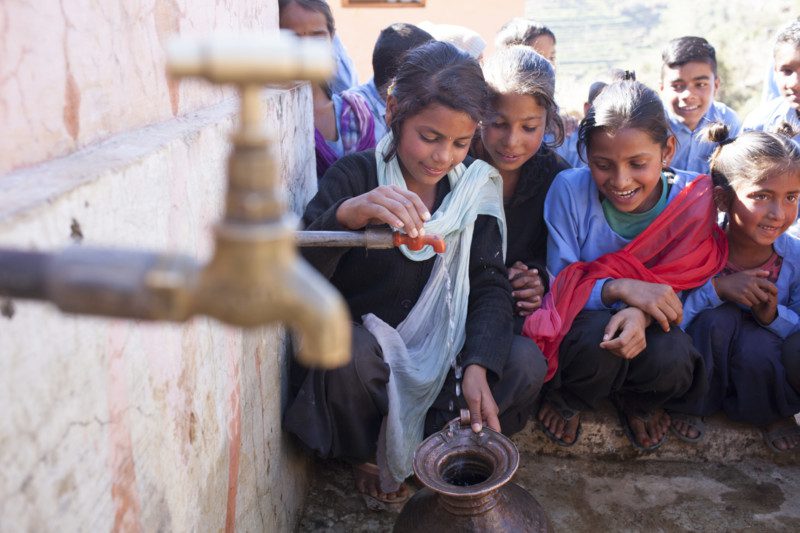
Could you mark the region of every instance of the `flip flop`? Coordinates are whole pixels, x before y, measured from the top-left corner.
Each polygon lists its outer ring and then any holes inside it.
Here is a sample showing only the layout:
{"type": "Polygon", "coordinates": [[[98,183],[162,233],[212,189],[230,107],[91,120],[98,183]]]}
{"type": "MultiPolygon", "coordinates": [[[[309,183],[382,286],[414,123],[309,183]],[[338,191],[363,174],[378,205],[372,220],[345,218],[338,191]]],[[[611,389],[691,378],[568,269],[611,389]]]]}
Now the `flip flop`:
{"type": "Polygon", "coordinates": [[[410,499],[411,495],[407,485],[403,483],[394,495],[404,491],[404,494],[393,498],[383,498],[366,493],[361,491],[358,486],[358,482],[359,478],[366,479],[378,484],[380,477],[378,466],[373,463],[353,464],[354,472],[354,480],[356,484],[356,489],[359,493],[368,509],[376,511],[388,511],[399,512],[407,501],[410,499]]]}
{"type": "Polygon", "coordinates": [[[627,413],[622,404],[615,401],[614,403],[617,409],[619,420],[627,437],[635,449],[644,452],[650,452],[655,450],[661,446],[667,439],[667,432],[656,444],[647,447],[640,444],[636,439],[635,433],[630,425],[629,416],[640,420],[646,424],[652,418],[653,412],[639,414],[627,413]]]}
{"type": "Polygon", "coordinates": [[[706,428],[704,418],[699,416],[676,412],[668,412],[671,419],[670,430],[676,437],[683,441],[691,444],[695,444],[702,440],[706,428]],[[688,437],[676,429],[673,425],[674,421],[681,421],[698,431],[698,436],[694,438],[688,437]]]}
{"type": "MultiPolygon", "coordinates": [[[[580,421],[579,421],[574,440],[571,442],[567,442],[559,438],[547,428],[543,422],[539,421],[537,416],[538,424],[543,433],[553,442],[562,447],[570,447],[576,444],[581,434],[582,428],[580,421]]],[[[559,407],[550,402],[547,402],[553,410],[557,412],[566,423],[576,416],[580,416],[580,411],[572,410],[565,406],[559,407]]]]}
{"type": "Polygon", "coordinates": [[[768,431],[766,429],[762,429],[762,433],[766,444],[771,450],[779,454],[784,454],[800,450],[800,446],[796,446],[785,450],[783,450],[774,445],[774,441],[778,439],[793,436],[800,436],[800,426],[795,424],[792,426],[784,426],[768,431]]]}

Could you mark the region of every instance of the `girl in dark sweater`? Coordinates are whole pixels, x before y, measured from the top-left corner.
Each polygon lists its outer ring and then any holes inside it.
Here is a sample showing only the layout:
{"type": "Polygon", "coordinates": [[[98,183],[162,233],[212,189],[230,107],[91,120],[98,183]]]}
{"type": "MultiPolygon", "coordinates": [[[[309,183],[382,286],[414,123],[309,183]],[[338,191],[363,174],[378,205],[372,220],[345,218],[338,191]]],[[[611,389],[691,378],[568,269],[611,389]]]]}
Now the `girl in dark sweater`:
{"type": "Polygon", "coordinates": [[[437,431],[463,407],[469,408],[473,430],[480,431],[483,424],[509,434],[524,427],[544,375],[543,355],[533,343],[512,333],[512,297],[503,258],[505,223],[502,211],[502,183],[495,169],[480,161],[464,166],[469,144],[485,109],[488,92],[478,63],[445,42],[431,42],[410,52],[399,70],[386,105],[391,131],[374,150],[342,157],[321,179],[319,192],[308,206],[303,220],[310,230],[358,230],[370,225],[389,225],[415,237],[425,232],[443,235],[448,251],[438,256],[428,247],[416,253],[406,249],[366,250],[358,248],[306,249],[305,256],[342,292],[353,317],[352,362],[334,371],[307,370],[293,377],[299,390],[288,407],[285,427],[321,456],[343,458],[354,462],[357,488],[375,503],[397,503],[409,497],[403,480],[412,473],[413,452],[424,435],[437,431]]]}
{"type": "Polygon", "coordinates": [[[563,142],[564,128],[554,99],[555,72],[550,62],[527,46],[519,45],[500,50],[487,61],[483,69],[491,94],[492,112],[480,129],[480,138],[473,144],[473,154],[491,164],[499,170],[503,181],[503,199],[507,228],[508,249],[506,263],[515,301],[515,333],[520,333],[525,317],[540,307],[547,285],[546,264],[547,228],[543,218],[545,197],[552,181],[560,171],[569,168],[569,164],[553,151],[549,142],[544,142],[546,132],[554,147],[563,142]]]}

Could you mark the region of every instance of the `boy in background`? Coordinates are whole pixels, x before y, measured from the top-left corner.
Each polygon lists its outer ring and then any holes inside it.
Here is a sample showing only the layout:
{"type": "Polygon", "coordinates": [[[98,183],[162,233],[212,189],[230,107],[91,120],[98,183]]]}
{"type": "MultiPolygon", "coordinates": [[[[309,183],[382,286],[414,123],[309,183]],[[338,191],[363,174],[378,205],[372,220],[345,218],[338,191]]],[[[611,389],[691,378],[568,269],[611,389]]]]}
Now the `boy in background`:
{"type": "Polygon", "coordinates": [[[794,141],[800,143],[800,20],[796,20],[780,31],[776,37],[773,53],[775,66],[774,71],[774,76],[780,95],[764,103],[746,117],[744,129],[774,132],[792,130],[794,134],[794,141]]]}
{"type": "Polygon", "coordinates": [[[669,124],[677,140],[677,148],[671,164],[672,168],[707,174],[709,170],[709,158],[716,145],[701,138],[698,133],[711,123],[720,122],[728,126],[731,139],[741,132],[741,123],[735,112],[723,103],[716,102],[714,98],[720,84],[718,75],[715,48],[703,37],[687,36],[670,41],[662,53],[661,97],[666,109],[669,124]]]}
{"type": "Polygon", "coordinates": [[[389,130],[385,120],[387,91],[399,67],[406,52],[434,39],[429,33],[412,24],[404,23],[395,23],[382,30],[375,44],[372,57],[373,77],[365,83],[350,90],[364,97],[374,118],[374,127],[375,141],[379,142],[389,130]]]}

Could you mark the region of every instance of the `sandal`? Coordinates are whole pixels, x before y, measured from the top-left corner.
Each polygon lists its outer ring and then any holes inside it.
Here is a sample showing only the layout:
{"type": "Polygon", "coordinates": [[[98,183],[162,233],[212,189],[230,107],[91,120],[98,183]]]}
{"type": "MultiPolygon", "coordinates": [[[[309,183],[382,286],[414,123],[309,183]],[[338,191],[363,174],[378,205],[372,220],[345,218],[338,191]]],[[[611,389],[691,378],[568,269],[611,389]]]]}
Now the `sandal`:
{"type": "Polygon", "coordinates": [[[651,419],[654,413],[650,412],[643,413],[641,412],[627,412],[622,403],[616,400],[614,403],[617,409],[619,420],[627,437],[636,450],[646,452],[650,452],[660,447],[667,439],[667,433],[656,443],[650,446],[644,446],[636,440],[636,436],[630,424],[630,418],[640,419],[646,425],[651,419]]]}
{"type": "Polygon", "coordinates": [[[766,444],[771,450],[777,453],[782,454],[795,451],[800,450],[800,445],[795,445],[794,447],[783,450],[774,445],[774,441],[778,439],[789,437],[800,437],[800,427],[795,422],[791,425],[780,426],[770,431],[762,428],[762,433],[766,444]]]}
{"type": "Polygon", "coordinates": [[[699,416],[676,412],[668,412],[671,419],[670,430],[676,437],[685,442],[692,444],[696,444],[703,438],[706,427],[704,418],[699,416]],[[680,432],[674,425],[674,421],[680,421],[699,432],[696,437],[692,438],[680,432]]]}
{"type": "MultiPolygon", "coordinates": [[[[571,447],[577,442],[581,434],[582,426],[579,419],[577,428],[575,433],[575,437],[572,442],[568,442],[558,437],[548,429],[546,425],[542,421],[538,420],[538,415],[537,420],[541,430],[549,439],[558,445],[564,447],[571,447]]],[[[546,402],[565,422],[569,422],[573,418],[580,415],[580,411],[573,410],[564,405],[558,406],[551,402],[546,402]]]]}
{"type": "Polygon", "coordinates": [[[360,493],[368,509],[378,511],[390,511],[399,512],[403,506],[409,499],[411,495],[407,485],[403,482],[396,492],[388,494],[383,497],[376,495],[374,496],[365,491],[366,487],[370,485],[380,487],[380,475],[378,466],[373,463],[361,463],[353,465],[354,473],[354,479],[357,491],[360,493]]]}

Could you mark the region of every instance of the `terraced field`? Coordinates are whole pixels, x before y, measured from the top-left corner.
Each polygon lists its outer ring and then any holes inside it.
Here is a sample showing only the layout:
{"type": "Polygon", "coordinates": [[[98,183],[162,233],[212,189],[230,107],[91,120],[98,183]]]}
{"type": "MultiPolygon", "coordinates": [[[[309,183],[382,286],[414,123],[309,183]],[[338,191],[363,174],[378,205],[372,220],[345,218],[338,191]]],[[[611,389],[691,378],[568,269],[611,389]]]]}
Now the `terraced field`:
{"type": "Polygon", "coordinates": [[[770,40],[778,28],[800,14],[800,0],[769,0],[759,3],[743,0],[727,0],[723,3],[703,0],[674,0],[666,1],[620,0],[613,2],[597,0],[526,0],[525,16],[538,20],[549,26],[557,36],[559,101],[565,109],[579,109],[592,81],[605,75],[612,67],[635,70],[639,80],[657,88],[659,80],[660,50],[669,39],[685,35],[698,35],[706,37],[716,47],[722,86],[718,99],[734,107],[742,116],[755,106],[760,96],[762,81],[771,56],[770,40]]]}

